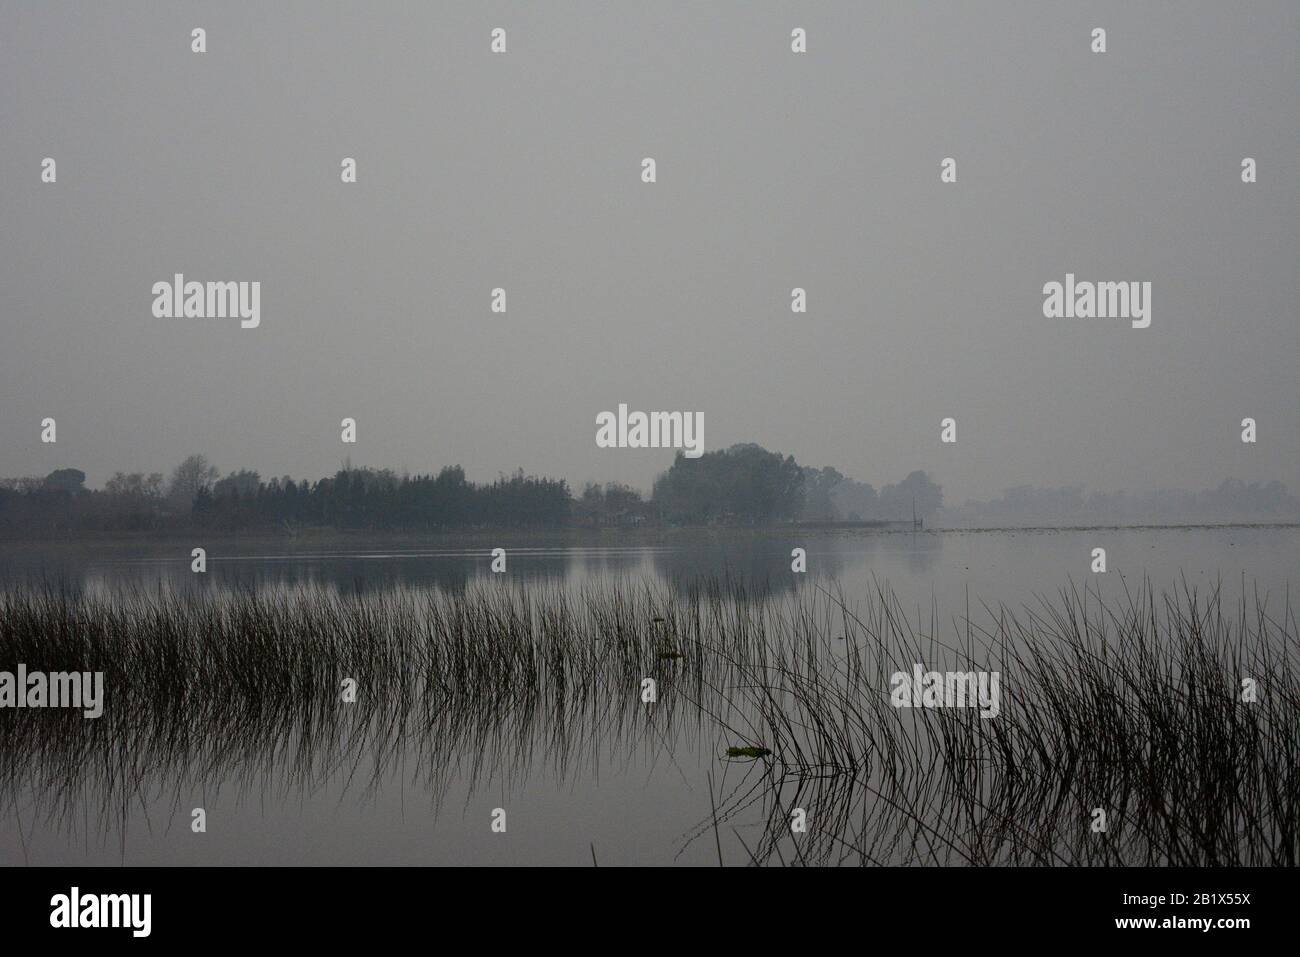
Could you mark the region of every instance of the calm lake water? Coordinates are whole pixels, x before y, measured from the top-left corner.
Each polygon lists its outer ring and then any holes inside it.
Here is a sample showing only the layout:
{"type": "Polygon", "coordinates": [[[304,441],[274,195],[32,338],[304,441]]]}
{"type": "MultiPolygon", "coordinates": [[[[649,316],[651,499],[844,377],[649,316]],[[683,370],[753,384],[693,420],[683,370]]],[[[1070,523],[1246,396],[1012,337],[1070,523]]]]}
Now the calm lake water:
{"type": "MultiPolygon", "coordinates": [[[[718,863],[714,835],[696,831],[710,816],[710,774],[716,792],[739,787],[753,768],[718,758],[725,746],[716,729],[684,723],[667,736],[632,739],[602,734],[557,753],[535,743],[515,749],[512,760],[476,767],[472,754],[459,766],[428,769],[412,754],[374,778],[345,763],[305,783],[273,759],[222,776],[143,774],[131,800],[107,808],[90,793],[59,804],[37,788],[0,783],[0,864],[534,864],[617,864],[718,863]],[[493,833],[489,824],[494,808],[507,810],[507,833],[493,833]],[[190,809],[207,812],[207,833],[191,833],[190,809]]],[[[570,537],[551,545],[507,536],[459,548],[453,540],[256,546],[209,544],[207,575],[190,572],[189,542],[79,548],[0,545],[0,588],[42,581],[68,581],[94,593],[125,589],[295,589],[298,585],[353,590],[460,588],[480,578],[492,582],[491,547],[507,548],[507,577],[538,587],[583,587],[608,579],[649,580],[679,590],[708,577],[743,580],[758,600],[778,600],[798,589],[833,586],[853,602],[884,586],[927,621],[933,604],[942,623],[986,604],[1018,607],[1073,583],[1119,597],[1148,577],[1156,589],[1222,587],[1229,599],[1258,594],[1280,616],[1300,566],[1300,529],[1293,527],[1193,527],[1164,529],[767,533],[726,532],[660,537],[647,534],[570,537]],[[797,546],[807,550],[807,575],[791,573],[791,552],[797,546]],[[1106,549],[1107,574],[1092,574],[1092,549],[1106,549]]],[[[745,863],[743,844],[755,841],[768,815],[757,806],[732,816],[722,837],[727,863],[745,863]]]]}
{"type": "Polygon", "coordinates": [[[453,540],[311,544],[286,541],[269,545],[207,543],[207,575],[192,574],[189,542],[84,547],[0,545],[0,585],[39,580],[75,582],[91,590],[123,587],[216,588],[315,585],[349,590],[394,587],[459,587],[476,579],[492,579],[491,552],[495,546],[507,549],[506,578],[571,586],[604,577],[658,580],[680,587],[705,578],[729,578],[778,593],[812,581],[837,582],[850,596],[886,583],[907,602],[964,602],[968,589],[972,599],[1016,605],[1074,583],[1119,589],[1147,575],[1158,588],[1175,585],[1239,587],[1243,576],[1254,586],[1281,594],[1300,566],[1300,526],[1205,527],[1176,528],[887,532],[846,530],[793,533],[743,532],[577,536],[555,545],[504,535],[467,547],[453,540]],[[791,573],[791,550],[799,546],[807,552],[807,575],[791,573]],[[1108,575],[1092,574],[1092,549],[1105,548],[1108,575]]]}

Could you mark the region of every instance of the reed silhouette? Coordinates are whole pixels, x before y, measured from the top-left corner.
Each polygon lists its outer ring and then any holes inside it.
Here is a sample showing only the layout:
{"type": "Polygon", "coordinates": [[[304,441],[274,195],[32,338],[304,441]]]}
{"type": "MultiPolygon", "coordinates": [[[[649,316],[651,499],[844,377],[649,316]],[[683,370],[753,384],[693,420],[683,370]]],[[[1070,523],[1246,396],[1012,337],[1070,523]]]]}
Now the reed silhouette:
{"type": "Polygon", "coordinates": [[[102,834],[121,832],[141,792],[215,785],[284,795],[312,793],[332,780],[378,790],[398,774],[420,782],[436,805],[453,783],[521,782],[542,763],[561,776],[576,778],[603,755],[671,757],[681,748],[711,750],[710,803],[682,844],[727,837],[737,863],[1296,865],[1300,790],[1300,635],[1288,596],[1275,614],[1260,595],[1232,606],[1219,589],[1203,595],[1186,586],[1160,594],[1148,582],[1117,602],[1073,585],[1029,608],[982,606],[944,625],[933,606],[926,622],[910,617],[884,584],[858,602],[814,583],[791,592],[755,594],[741,581],[704,580],[686,589],[610,577],[580,585],[483,581],[452,589],[375,589],[354,593],[324,588],[83,592],[55,583],[0,593],[0,669],[105,672],[105,715],[92,721],[71,710],[0,709],[0,812],[26,795],[49,824],[70,829],[81,820],[102,834]],[[979,708],[894,708],[889,677],[916,664],[935,670],[998,671],[1002,677],[1000,714],[981,718],[979,708]],[[342,702],[341,683],[349,677],[358,685],[355,704],[342,702]],[[791,833],[793,809],[806,811],[808,833],[791,833]],[[740,825],[756,816],[767,823],[747,841],[740,825]],[[1257,701],[1243,701],[1242,679],[1258,682],[1257,701]],[[656,679],[656,701],[641,700],[645,677],[656,679]],[[1105,811],[1106,831],[1093,830],[1096,808],[1105,811]]]}

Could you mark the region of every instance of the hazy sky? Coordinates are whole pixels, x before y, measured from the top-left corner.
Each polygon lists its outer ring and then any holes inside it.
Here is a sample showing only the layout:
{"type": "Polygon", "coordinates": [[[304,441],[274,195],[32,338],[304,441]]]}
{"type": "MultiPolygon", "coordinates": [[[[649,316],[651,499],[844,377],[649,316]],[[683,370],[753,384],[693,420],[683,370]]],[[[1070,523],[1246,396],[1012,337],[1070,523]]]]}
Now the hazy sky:
{"type": "Polygon", "coordinates": [[[1227,476],[1300,485],[1297,129],[1297,3],[1267,3],[831,3],[31,3],[3,0],[0,28],[0,476],[77,466],[98,486],[116,470],[168,471],[188,452],[205,452],[219,467],[316,478],[352,462],[421,472],[460,462],[476,480],[514,469],[648,486],[672,451],[597,449],[595,414],[618,408],[701,411],[707,450],[749,440],[882,486],[916,468],[930,469],[953,503],[1023,483],[1135,489],[1213,486],[1227,476]],[[1070,273],[1087,280],[1152,282],[1152,324],[1044,318],[1042,285],[1070,273]],[[151,286],[180,272],[188,279],[261,281],[261,321],[155,319],[151,286]],[[958,419],[958,444],[939,444],[942,417],[958,419]],[[339,420],[357,418],[359,443],[341,444],[339,420]],[[489,53],[491,28],[507,29],[508,54],[489,53]],[[359,183],[340,183],[342,157],[357,158],[359,183]],[[58,419],[57,445],[39,442],[43,417],[58,419]],[[793,286],[807,288],[808,314],[790,313],[793,286]],[[790,53],[792,28],[808,30],[808,54],[790,53]],[[1239,422],[1257,418],[1259,443],[1243,445],[1239,422]],[[206,28],[208,53],[190,53],[191,28],[206,28]],[[1090,30],[1106,27],[1108,53],[1090,52],[1090,30]],[[508,313],[490,313],[490,291],[507,289],[508,313]],[[956,158],[957,183],[940,184],[939,162],[956,158]],[[1258,183],[1240,182],[1244,156],[1258,160],[1258,183]],[[659,182],[642,184],[640,163],[655,157],[659,182]],[[45,156],[57,159],[57,184],[40,182],[45,156]]]}

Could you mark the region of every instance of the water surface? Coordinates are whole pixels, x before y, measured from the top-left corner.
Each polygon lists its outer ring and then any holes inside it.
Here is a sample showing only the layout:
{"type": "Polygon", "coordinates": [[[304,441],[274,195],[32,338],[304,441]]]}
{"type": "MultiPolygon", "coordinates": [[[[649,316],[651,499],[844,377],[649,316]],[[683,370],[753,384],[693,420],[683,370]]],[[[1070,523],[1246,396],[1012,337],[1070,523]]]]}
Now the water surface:
{"type": "MultiPolygon", "coordinates": [[[[276,759],[213,775],[149,773],[137,780],[131,800],[104,807],[93,790],[69,800],[32,786],[9,786],[0,798],[0,864],[556,863],[718,863],[714,836],[698,828],[711,817],[710,776],[715,797],[746,782],[754,766],[720,759],[728,738],[715,727],[684,721],[665,729],[593,734],[590,740],[514,742],[489,757],[468,754],[431,769],[414,748],[377,775],[350,757],[305,779],[276,759]],[[207,834],[190,832],[190,809],[202,806],[207,811],[207,834]],[[493,833],[489,826],[495,808],[507,810],[507,833],[493,833]]],[[[97,595],[137,589],[177,591],[336,589],[342,592],[463,588],[474,583],[510,582],[530,589],[583,589],[611,580],[644,581],[683,593],[704,580],[744,582],[750,602],[780,601],[803,589],[831,588],[852,604],[885,587],[920,621],[948,622],[987,606],[1030,604],[1071,584],[1118,596],[1149,579],[1156,588],[1222,589],[1232,602],[1244,592],[1281,614],[1300,558],[1300,530],[1290,527],[1191,527],[1187,528],[889,532],[713,532],[684,536],[634,534],[570,537],[550,546],[532,537],[477,540],[278,542],[263,545],[208,543],[208,573],[193,574],[188,542],[0,547],[0,587],[63,581],[97,595]],[[490,572],[492,547],[508,550],[505,575],[490,572]],[[807,575],[791,572],[791,549],[807,550],[807,575]],[[1092,574],[1093,548],[1106,548],[1108,573],[1092,574]]],[[[760,803],[729,818],[726,856],[740,864],[768,822],[771,809],[760,803]]]]}

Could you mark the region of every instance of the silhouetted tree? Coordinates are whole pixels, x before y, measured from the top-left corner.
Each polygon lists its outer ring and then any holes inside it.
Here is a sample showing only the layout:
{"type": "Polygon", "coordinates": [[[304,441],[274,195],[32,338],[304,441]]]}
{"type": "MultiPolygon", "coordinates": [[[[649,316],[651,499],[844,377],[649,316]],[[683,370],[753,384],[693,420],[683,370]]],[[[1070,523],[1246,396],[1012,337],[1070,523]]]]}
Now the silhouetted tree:
{"type": "Polygon", "coordinates": [[[805,498],[800,517],[808,521],[832,521],[841,518],[833,502],[832,493],[847,479],[833,467],[820,468],[806,467],[802,470],[805,498]]]}
{"type": "Polygon", "coordinates": [[[910,473],[906,478],[896,485],[887,485],[881,489],[879,496],[879,509],[880,517],[887,520],[902,520],[910,518],[914,503],[917,516],[930,516],[942,506],[942,488],[928,478],[926,472],[917,470],[910,473]]]}
{"type": "Polygon", "coordinates": [[[174,469],[167,496],[178,506],[186,509],[191,505],[200,490],[210,491],[213,483],[219,474],[217,469],[202,455],[197,454],[189,456],[174,469]]]}
{"type": "Polygon", "coordinates": [[[667,521],[687,523],[732,522],[754,523],[789,520],[797,515],[803,503],[803,472],[792,457],[770,452],[755,444],[738,444],[724,450],[707,453],[692,460],[679,451],[671,468],[655,481],[653,500],[667,521]]]}
{"type": "Polygon", "coordinates": [[[84,491],[85,473],[79,469],[67,468],[53,471],[44,479],[44,488],[53,491],[60,491],[74,494],[84,491]]]}

